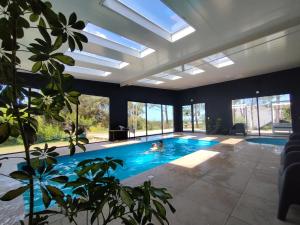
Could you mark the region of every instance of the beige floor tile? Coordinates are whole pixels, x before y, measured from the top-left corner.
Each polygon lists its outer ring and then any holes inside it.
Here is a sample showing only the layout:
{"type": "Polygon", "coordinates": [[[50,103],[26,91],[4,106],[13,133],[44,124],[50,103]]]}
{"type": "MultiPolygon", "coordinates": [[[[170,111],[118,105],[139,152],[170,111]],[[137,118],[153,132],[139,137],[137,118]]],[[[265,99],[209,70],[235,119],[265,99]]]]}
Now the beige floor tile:
{"type": "Polygon", "coordinates": [[[278,202],[278,187],[276,184],[272,183],[269,181],[270,179],[268,175],[258,175],[254,174],[249,181],[245,191],[245,194],[251,195],[265,199],[273,202],[276,203],[278,202]]]}
{"type": "Polygon", "coordinates": [[[218,168],[210,172],[201,178],[202,180],[217,186],[223,187],[234,190],[235,191],[239,193],[242,193],[246,187],[249,180],[251,176],[251,170],[243,168],[228,168],[226,169],[222,168],[218,168]]]}
{"type": "Polygon", "coordinates": [[[234,217],[230,217],[227,222],[226,225],[249,225],[249,224],[241,220],[234,217]]]}
{"type": "Polygon", "coordinates": [[[263,199],[248,195],[243,195],[234,211],[232,215],[233,216],[248,223],[252,225],[272,225],[274,219],[276,215],[277,206],[274,202],[268,201],[263,199]]]}
{"type": "Polygon", "coordinates": [[[232,212],[240,197],[240,194],[237,193],[229,189],[217,187],[217,186],[207,183],[203,181],[197,181],[188,188],[182,193],[177,196],[179,196],[188,200],[196,202],[196,203],[205,205],[205,207],[220,211],[225,213],[228,214],[232,212]]]}
{"type": "Polygon", "coordinates": [[[177,210],[175,214],[169,216],[170,225],[224,225],[227,219],[228,215],[219,211],[210,209],[206,207],[205,208],[205,203],[203,203],[199,204],[182,197],[179,196],[174,199],[173,203],[177,210]]]}

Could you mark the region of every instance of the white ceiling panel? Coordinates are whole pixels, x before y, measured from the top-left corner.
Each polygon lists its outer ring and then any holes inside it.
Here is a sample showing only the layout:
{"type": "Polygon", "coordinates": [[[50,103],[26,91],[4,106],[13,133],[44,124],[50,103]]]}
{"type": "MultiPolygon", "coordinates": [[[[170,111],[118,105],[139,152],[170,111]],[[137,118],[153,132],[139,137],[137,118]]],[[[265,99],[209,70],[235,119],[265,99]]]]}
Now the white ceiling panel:
{"type": "MultiPolygon", "coordinates": [[[[78,0],[53,0],[52,2],[56,10],[69,14],[74,12],[87,23],[89,22],[134,41],[156,50],[155,52],[143,58],[138,58],[134,54],[130,54],[98,41],[96,37],[90,37],[90,42],[83,47],[85,51],[102,56],[131,64],[121,69],[117,69],[80,61],[76,62],[77,66],[112,72],[108,77],[95,76],[90,74],[74,74],[76,78],[117,83],[121,85],[137,85],[163,88],[176,90],[257,75],[262,73],[300,66],[299,57],[299,50],[300,36],[298,31],[300,23],[300,0],[187,0],[183,1],[171,0],[161,0],[197,31],[173,43],[152,32],[131,20],[101,5],[99,0],[90,0],[86,1],[78,0]],[[200,59],[221,52],[234,61],[234,65],[229,66],[218,69],[200,59]],[[181,76],[183,78],[176,80],[170,80],[162,78],[157,78],[165,83],[155,84],[136,82],[142,79],[151,79],[154,75],[171,70],[173,75],[181,76]],[[197,66],[206,72],[195,75],[180,72],[172,69],[184,64],[197,66]]],[[[24,60],[21,68],[29,70],[32,65],[27,60],[28,54],[21,53],[24,60]]],[[[25,43],[36,37],[37,33],[31,31],[25,43]]]]}

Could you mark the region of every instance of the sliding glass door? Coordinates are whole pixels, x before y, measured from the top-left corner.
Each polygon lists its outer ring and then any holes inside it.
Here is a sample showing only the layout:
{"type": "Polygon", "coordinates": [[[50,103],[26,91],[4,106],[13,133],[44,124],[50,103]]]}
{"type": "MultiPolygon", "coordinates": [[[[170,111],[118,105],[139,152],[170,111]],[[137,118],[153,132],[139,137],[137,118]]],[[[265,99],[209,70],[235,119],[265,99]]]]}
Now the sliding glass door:
{"type": "Polygon", "coordinates": [[[182,117],[183,127],[183,131],[188,131],[192,132],[193,131],[192,116],[192,106],[190,105],[184,105],[186,106],[182,106],[182,117]]]}
{"type": "Polygon", "coordinates": [[[158,134],[162,134],[162,106],[159,104],[151,104],[147,103],[147,134],[150,135],[158,134]]]}
{"type": "Polygon", "coordinates": [[[206,131],[205,110],[205,103],[198,103],[193,105],[193,118],[194,128],[194,132],[204,132],[206,131]]]}
{"type": "Polygon", "coordinates": [[[154,135],[158,134],[174,132],[174,110],[172,105],[166,105],[147,103],[134,102],[128,101],[128,127],[131,128],[130,135],[133,138],[135,130],[135,136],[139,136],[154,135]]]}
{"type": "Polygon", "coordinates": [[[130,136],[134,136],[134,132],[132,131],[135,131],[135,136],[146,136],[146,105],[145,103],[135,102],[128,102],[128,126],[130,129],[130,136]]]}
{"type": "Polygon", "coordinates": [[[259,111],[260,125],[260,129],[261,135],[267,135],[288,134],[292,132],[291,114],[290,101],[290,95],[277,95],[275,96],[270,96],[262,97],[258,98],[259,111]]]}
{"type": "Polygon", "coordinates": [[[174,132],[174,111],[173,106],[169,105],[162,105],[163,124],[163,133],[169,133],[174,132]]]}
{"type": "Polygon", "coordinates": [[[248,134],[257,135],[259,134],[258,115],[257,106],[257,102],[256,98],[246,98],[248,99],[243,99],[233,100],[232,103],[232,108],[233,124],[241,123],[245,124],[246,130],[248,134]]]}
{"type": "Polygon", "coordinates": [[[109,126],[109,98],[105,97],[96,96],[88,95],[82,95],[79,97],[80,103],[78,106],[78,114],[79,126],[84,127],[86,136],[89,139],[90,143],[104,141],[108,140],[109,126]]]}
{"type": "Polygon", "coordinates": [[[292,132],[291,115],[290,101],[290,97],[289,93],[284,95],[265,96],[263,97],[232,100],[232,108],[233,124],[240,123],[244,123],[246,127],[247,133],[251,135],[284,135],[288,134],[292,132]]]}

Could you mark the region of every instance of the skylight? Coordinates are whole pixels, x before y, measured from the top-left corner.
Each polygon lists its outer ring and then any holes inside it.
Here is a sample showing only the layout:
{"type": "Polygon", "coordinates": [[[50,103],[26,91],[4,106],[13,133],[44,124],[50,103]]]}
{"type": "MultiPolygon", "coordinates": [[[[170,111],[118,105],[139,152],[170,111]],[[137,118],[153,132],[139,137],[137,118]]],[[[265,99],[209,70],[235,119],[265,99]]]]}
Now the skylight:
{"type": "Polygon", "coordinates": [[[226,67],[227,66],[232,65],[235,63],[223,53],[217,53],[219,54],[212,55],[202,59],[204,60],[204,61],[218,68],[226,67]]]}
{"type": "Polygon", "coordinates": [[[154,80],[145,78],[145,79],[138,80],[137,82],[141,83],[150,84],[158,85],[164,83],[163,81],[154,80]]]}
{"type": "Polygon", "coordinates": [[[155,52],[155,50],[136,42],[122,36],[90,23],[88,23],[85,28],[84,31],[97,37],[97,39],[93,38],[94,37],[89,37],[89,41],[94,42],[105,47],[109,48],[128,54],[132,55],[136,57],[142,58],[154,52],[155,52]]]}
{"type": "Polygon", "coordinates": [[[66,66],[65,64],[65,71],[69,73],[92,75],[95,76],[106,77],[110,75],[111,73],[112,72],[108,72],[100,70],[88,68],[75,66],[66,66]]]}
{"type": "Polygon", "coordinates": [[[166,73],[161,73],[159,74],[153,75],[153,77],[164,78],[162,79],[173,80],[177,80],[183,78],[180,76],[174,75],[166,73]]]}
{"type": "Polygon", "coordinates": [[[194,32],[196,30],[191,26],[168,7],[160,0],[104,0],[103,5],[135,22],[156,34],[166,39],[171,42],[174,42],[194,32]]]}
{"type": "Polygon", "coordinates": [[[197,67],[189,64],[185,64],[185,65],[174,68],[177,71],[186,73],[190,75],[195,75],[205,72],[204,70],[197,67]]]}
{"type": "Polygon", "coordinates": [[[106,57],[83,51],[76,50],[73,52],[72,53],[69,49],[65,54],[70,56],[76,60],[76,61],[80,61],[93,64],[100,65],[117,69],[121,69],[129,65],[129,63],[120,61],[106,57]]]}

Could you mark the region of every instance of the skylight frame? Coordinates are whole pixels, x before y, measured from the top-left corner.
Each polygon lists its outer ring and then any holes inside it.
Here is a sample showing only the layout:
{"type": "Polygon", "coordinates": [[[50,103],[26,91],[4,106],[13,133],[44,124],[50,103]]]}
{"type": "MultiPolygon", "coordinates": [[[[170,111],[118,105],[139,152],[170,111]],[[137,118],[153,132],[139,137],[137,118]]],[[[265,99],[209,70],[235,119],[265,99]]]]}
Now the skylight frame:
{"type": "Polygon", "coordinates": [[[128,38],[108,30],[96,25],[89,22],[90,23],[87,23],[85,28],[82,32],[88,37],[89,42],[98,45],[108,48],[139,58],[143,58],[155,52],[155,50],[128,38]],[[133,46],[138,46],[138,49],[137,47],[133,46]]]}
{"type": "Polygon", "coordinates": [[[65,65],[65,72],[70,73],[89,75],[100,77],[106,77],[112,74],[111,73],[111,72],[99,70],[97,69],[90,68],[78,66],[69,66],[65,65]]]}
{"type": "Polygon", "coordinates": [[[192,26],[188,24],[185,20],[175,13],[175,12],[162,2],[162,4],[170,10],[179,18],[186,23],[185,27],[175,32],[171,33],[165,29],[160,25],[150,20],[144,16],[140,13],[136,11],[122,2],[122,0],[101,0],[101,4],[111,10],[121,15],[138,24],[154,33],[171,42],[175,42],[183,38],[196,31],[192,26]]]}
{"type": "Polygon", "coordinates": [[[127,66],[130,65],[129,63],[121,61],[106,57],[95,54],[88,52],[76,50],[72,52],[69,49],[65,54],[75,59],[75,61],[78,61],[92,64],[99,65],[116,69],[122,69],[127,66]]]}
{"type": "Polygon", "coordinates": [[[212,55],[209,56],[202,59],[203,61],[208,63],[217,68],[221,68],[229,66],[235,64],[233,60],[232,60],[227,56],[223,53],[222,52],[212,55]]]}

